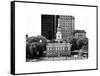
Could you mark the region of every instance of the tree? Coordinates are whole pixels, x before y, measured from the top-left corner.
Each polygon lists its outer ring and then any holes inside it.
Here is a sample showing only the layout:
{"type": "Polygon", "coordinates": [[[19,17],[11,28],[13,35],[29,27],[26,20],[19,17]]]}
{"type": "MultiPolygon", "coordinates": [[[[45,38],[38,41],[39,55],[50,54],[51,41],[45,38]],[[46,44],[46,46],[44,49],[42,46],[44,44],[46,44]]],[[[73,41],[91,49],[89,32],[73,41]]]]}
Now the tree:
{"type": "Polygon", "coordinates": [[[35,41],[34,43],[30,43],[26,45],[26,57],[30,59],[33,59],[37,57],[37,43],[35,41]]]}
{"type": "Polygon", "coordinates": [[[77,50],[78,49],[77,40],[78,39],[74,38],[71,40],[72,47],[71,45],[71,51],[77,50]]]}
{"type": "Polygon", "coordinates": [[[39,41],[41,40],[43,42],[40,42],[44,44],[42,45],[46,45],[47,43],[47,39],[43,36],[39,35],[36,37],[40,40],[39,41]]]}
{"type": "Polygon", "coordinates": [[[88,45],[83,45],[81,49],[85,51],[88,51],[88,45]]]}
{"type": "Polygon", "coordinates": [[[84,46],[87,46],[88,48],[88,38],[81,38],[77,40],[77,44],[79,49],[80,49],[84,46]]]}
{"type": "Polygon", "coordinates": [[[36,36],[38,37],[31,36],[33,37],[28,37],[26,41],[26,57],[29,58],[33,58],[33,59],[35,58],[39,58],[43,56],[43,52],[46,50],[47,39],[46,38],[42,36],[36,36]]]}
{"type": "Polygon", "coordinates": [[[39,42],[39,39],[37,37],[31,36],[33,37],[28,37],[27,40],[28,43],[39,42]]]}

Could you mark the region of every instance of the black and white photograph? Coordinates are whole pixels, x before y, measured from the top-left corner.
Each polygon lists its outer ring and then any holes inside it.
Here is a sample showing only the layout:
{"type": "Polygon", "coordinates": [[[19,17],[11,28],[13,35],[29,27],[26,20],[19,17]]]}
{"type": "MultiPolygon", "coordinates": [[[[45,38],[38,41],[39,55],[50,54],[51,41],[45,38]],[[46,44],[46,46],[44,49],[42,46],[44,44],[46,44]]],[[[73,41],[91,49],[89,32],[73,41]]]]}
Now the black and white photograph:
{"type": "Polygon", "coordinates": [[[98,17],[97,10],[98,12],[97,6],[88,5],[68,4],[53,3],[39,2],[12,1],[11,4],[11,31],[12,48],[11,52],[12,64],[14,65],[10,66],[13,68],[12,71],[13,74],[26,74],[33,73],[31,74],[40,73],[60,72],[75,71],[86,70],[97,69],[97,41],[97,15],[98,17]]]}
{"type": "MultiPolygon", "coordinates": [[[[26,34],[26,60],[27,62],[40,61],[48,61],[65,60],[73,60],[84,59],[88,59],[88,39],[86,35],[86,31],[84,30],[75,29],[75,17],[71,15],[55,15],[45,14],[41,14],[41,35],[34,36],[34,33],[33,36],[28,36],[28,34],[26,34]]],[[[34,24],[33,26],[35,27],[34,24]]]]}

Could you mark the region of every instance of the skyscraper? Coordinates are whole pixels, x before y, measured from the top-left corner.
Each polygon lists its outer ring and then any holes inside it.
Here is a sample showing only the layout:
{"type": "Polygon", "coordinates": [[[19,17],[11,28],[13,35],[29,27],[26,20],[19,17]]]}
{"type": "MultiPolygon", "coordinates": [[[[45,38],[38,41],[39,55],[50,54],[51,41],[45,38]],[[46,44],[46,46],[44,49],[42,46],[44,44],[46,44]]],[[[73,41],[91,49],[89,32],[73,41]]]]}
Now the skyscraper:
{"type": "Polygon", "coordinates": [[[51,40],[55,38],[55,16],[53,15],[48,15],[45,14],[41,15],[41,35],[45,36],[47,39],[51,40]]]}
{"type": "Polygon", "coordinates": [[[61,28],[62,38],[66,40],[68,40],[69,37],[73,36],[74,29],[75,19],[73,16],[64,15],[60,15],[58,21],[59,25],[60,23],[61,28]]]}

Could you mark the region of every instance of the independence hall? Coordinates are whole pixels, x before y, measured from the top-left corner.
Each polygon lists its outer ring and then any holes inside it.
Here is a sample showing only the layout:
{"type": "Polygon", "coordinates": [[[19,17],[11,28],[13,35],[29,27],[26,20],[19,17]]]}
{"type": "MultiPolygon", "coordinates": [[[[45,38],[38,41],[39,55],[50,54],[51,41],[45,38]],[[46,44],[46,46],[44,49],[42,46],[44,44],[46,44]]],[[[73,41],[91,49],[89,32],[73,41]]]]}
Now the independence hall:
{"type": "MultiPolygon", "coordinates": [[[[46,48],[46,56],[49,57],[56,57],[54,56],[58,57],[67,56],[71,55],[71,47],[72,43],[71,45],[70,40],[73,36],[74,38],[74,34],[75,30],[74,27],[75,23],[75,19],[74,16],[64,15],[42,15],[42,25],[41,29],[42,35],[48,39],[49,40],[51,41],[47,43],[46,48]]],[[[80,32],[76,32],[78,33],[76,34],[75,35],[76,38],[80,33],[80,32]]],[[[82,35],[86,34],[85,33],[81,31],[81,34],[82,35]]]]}

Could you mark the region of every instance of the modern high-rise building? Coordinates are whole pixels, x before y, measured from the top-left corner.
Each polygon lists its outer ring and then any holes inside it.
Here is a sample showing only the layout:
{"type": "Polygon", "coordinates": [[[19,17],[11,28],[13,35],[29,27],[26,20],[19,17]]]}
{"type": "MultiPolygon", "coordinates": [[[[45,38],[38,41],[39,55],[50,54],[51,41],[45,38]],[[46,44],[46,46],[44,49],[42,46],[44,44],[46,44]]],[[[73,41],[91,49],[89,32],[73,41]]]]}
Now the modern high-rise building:
{"type": "Polygon", "coordinates": [[[55,21],[54,23],[55,19],[54,17],[56,16],[52,15],[48,15],[44,14],[42,15],[41,16],[41,35],[45,36],[47,39],[51,40],[55,38],[55,21]]]}
{"type": "Polygon", "coordinates": [[[41,35],[45,36],[47,39],[51,40],[56,38],[57,26],[58,28],[57,24],[58,26],[58,18],[59,16],[58,15],[54,15],[42,14],[41,17],[41,35]]]}
{"type": "Polygon", "coordinates": [[[74,16],[62,15],[60,15],[58,19],[58,23],[60,24],[61,28],[62,38],[66,40],[67,40],[71,37],[73,36],[74,28],[75,23],[75,19],[74,16]]]}

